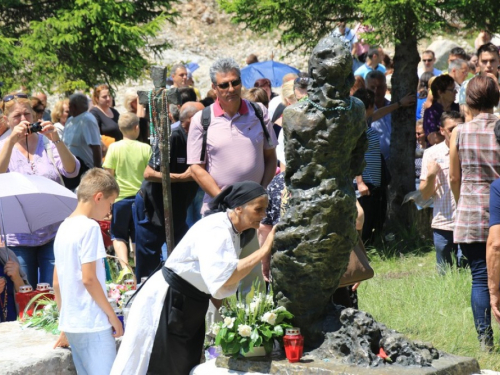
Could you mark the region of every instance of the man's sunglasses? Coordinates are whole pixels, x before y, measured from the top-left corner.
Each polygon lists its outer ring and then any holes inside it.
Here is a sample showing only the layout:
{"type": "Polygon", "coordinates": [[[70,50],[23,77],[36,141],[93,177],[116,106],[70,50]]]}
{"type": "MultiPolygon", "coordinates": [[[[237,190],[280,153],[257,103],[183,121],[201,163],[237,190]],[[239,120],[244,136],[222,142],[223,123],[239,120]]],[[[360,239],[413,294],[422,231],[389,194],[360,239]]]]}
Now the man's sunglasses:
{"type": "Polygon", "coordinates": [[[19,93],[19,94],[8,95],[3,98],[3,102],[5,103],[10,101],[16,98],[23,98],[27,99],[28,97],[27,95],[23,93],[19,93]]]}
{"type": "Polygon", "coordinates": [[[434,60],[430,59],[424,59],[421,61],[426,62],[431,62],[434,60]]]}
{"type": "Polygon", "coordinates": [[[221,89],[228,89],[230,85],[233,87],[233,88],[238,86],[241,85],[241,79],[237,79],[230,82],[220,83],[222,84],[217,84],[215,85],[221,89]]]}

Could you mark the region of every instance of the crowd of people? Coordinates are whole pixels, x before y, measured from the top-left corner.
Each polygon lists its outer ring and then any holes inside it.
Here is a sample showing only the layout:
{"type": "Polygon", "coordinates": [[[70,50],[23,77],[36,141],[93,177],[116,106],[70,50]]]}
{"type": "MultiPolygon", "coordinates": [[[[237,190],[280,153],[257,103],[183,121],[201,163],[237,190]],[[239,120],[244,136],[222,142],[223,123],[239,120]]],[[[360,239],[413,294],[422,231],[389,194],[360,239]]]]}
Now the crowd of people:
{"type": "MultiPolygon", "coordinates": [[[[199,353],[188,349],[203,339],[206,310],[215,316],[221,299],[237,292],[247,293],[255,279],[271,282],[270,253],[275,226],[287,199],[284,175],[286,168],[282,116],[286,107],[308,99],[307,89],[310,81],[307,73],[284,75],[280,94],[274,92],[269,78],[258,79],[252,88],[243,90],[240,68],[232,58],[220,58],[210,67],[211,88],[202,100],[185,65],[176,63],[171,69],[170,84],[179,90],[181,105],[169,105],[171,127],[169,159],[175,251],[167,258],[165,228],[160,145],[150,143],[150,119],[135,93],[125,96],[125,114],[115,110],[112,89],[103,83],[94,87],[90,96],[79,92],[57,102],[50,112],[45,93],[12,92],[2,97],[0,124],[0,173],[16,172],[46,177],[77,192],[78,208],[68,219],[28,234],[2,233],[5,242],[0,249],[0,279],[1,321],[16,320],[14,294],[22,284],[52,283],[61,312],[59,346],[71,344],[78,373],[159,373],[166,360],[174,374],[186,374],[199,360],[199,353]],[[116,361],[113,337],[122,336],[123,330],[106,298],[103,260],[106,256],[100,225],[94,221],[110,221],[109,233],[113,250],[124,267],[133,259],[136,278],[151,277],[134,305],[148,306],[147,312],[132,309],[130,319],[137,323],[126,334],[116,361]],[[83,311],[97,319],[80,319],[83,311]],[[89,340],[101,343],[89,351],[89,340]],[[183,329],[184,335],[169,334],[183,329]],[[158,271],[162,260],[166,265],[158,271]]],[[[391,157],[392,113],[403,107],[416,107],[415,167],[417,188],[423,199],[433,199],[432,225],[438,272],[443,275],[451,265],[469,266],[472,274],[471,304],[479,340],[487,351],[494,345],[490,311],[500,323],[500,192],[499,49],[482,35],[476,54],[469,55],[460,47],[449,51],[447,72],[436,70],[434,51],[423,51],[418,88],[394,103],[390,99],[391,58],[378,46],[368,46],[356,35],[365,29],[350,30],[342,21],[332,33],[343,39],[352,55],[355,81],[350,94],[363,102],[366,110],[366,168],[353,182],[358,199],[358,218],[356,225],[364,242],[371,242],[384,228],[390,174],[386,165],[391,157]]],[[[345,305],[356,306],[355,288],[350,287],[345,305]]],[[[247,63],[258,62],[257,56],[250,55],[247,63]]]]}

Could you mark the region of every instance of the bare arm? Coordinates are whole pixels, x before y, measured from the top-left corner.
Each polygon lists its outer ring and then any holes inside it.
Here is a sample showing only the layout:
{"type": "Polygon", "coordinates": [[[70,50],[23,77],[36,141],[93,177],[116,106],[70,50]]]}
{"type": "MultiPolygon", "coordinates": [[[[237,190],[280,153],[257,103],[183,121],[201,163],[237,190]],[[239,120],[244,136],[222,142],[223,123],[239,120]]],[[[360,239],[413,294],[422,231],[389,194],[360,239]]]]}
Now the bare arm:
{"type": "Polygon", "coordinates": [[[162,173],[158,171],[159,172],[156,171],[148,165],[145,170],[143,175],[145,180],[148,181],[152,182],[161,183],[162,181],[162,173]]]}
{"type": "Polygon", "coordinates": [[[251,271],[257,264],[270,255],[273,243],[276,227],[274,227],[272,231],[268,235],[266,240],[259,250],[257,250],[248,256],[244,258],[239,260],[236,269],[224,285],[224,287],[228,287],[232,285],[236,284],[251,272],[251,271]]]}
{"type": "Polygon", "coordinates": [[[53,124],[49,121],[45,121],[41,123],[42,129],[41,134],[47,137],[50,141],[54,142],[55,145],[63,166],[64,170],[69,173],[73,173],[76,168],[76,159],[74,155],[70,152],[65,143],[61,141],[58,134],[56,129],[53,124]]]}
{"type": "Polygon", "coordinates": [[[435,188],[435,174],[434,176],[428,175],[426,180],[420,180],[419,190],[420,190],[423,199],[426,200],[430,199],[434,194],[436,189],[435,188]]]}
{"type": "Polygon", "coordinates": [[[24,281],[21,276],[20,273],[20,268],[19,263],[9,259],[5,264],[4,267],[4,271],[6,275],[10,277],[14,285],[16,293],[17,292],[19,291],[19,287],[25,285],[24,281]]]}
{"type": "Polygon", "coordinates": [[[95,168],[101,168],[102,164],[102,152],[101,145],[89,145],[89,146],[91,149],[93,156],[93,164],[95,168]]]}
{"type": "Polygon", "coordinates": [[[26,127],[28,123],[27,121],[23,121],[13,128],[11,133],[4,143],[2,148],[0,151],[0,173],[6,173],[8,169],[9,164],[13,149],[18,140],[26,135],[26,127]]]}
{"type": "Polygon", "coordinates": [[[185,172],[178,174],[174,173],[170,173],[170,178],[172,183],[180,183],[185,182],[194,181],[194,179],[191,172],[191,168],[189,167],[185,172]]]}
{"type": "Polygon", "coordinates": [[[402,107],[408,107],[415,104],[416,97],[415,94],[407,94],[407,95],[403,97],[400,101],[380,108],[375,111],[374,112],[372,116],[372,121],[375,121],[383,117],[397,109],[401,108],[402,107]]]}
{"type": "Polygon", "coordinates": [[[459,198],[460,194],[461,180],[461,166],[460,162],[458,149],[456,144],[457,136],[457,128],[455,128],[452,133],[450,140],[450,163],[449,176],[450,186],[456,203],[458,203],[459,198]]]}
{"type": "Polygon", "coordinates": [[[194,164],[190,166],[191,172],[193,178],[198,184],[209,196],[214,197],[219,194],[221,190],[211,175],[207,172],[205,168],[205,164],[194,164]]]}
{"type": "Polygon", "coordinates": [[[261,185],[266,189],[268,185],[276,174],[277,162],[277,160],[276,151],[275,148],[271,149],[264,150],[264,157],[265,169],[263,178],[261,182],[261,185]]]}
{"type": "Polygon", "coordinates": [[[499,288],[500,282],[500,225],[495,225],[490,227],[487,241],[486,256],[488,279],[488,285],[490,296],[491,311],[498,323],[500,324],[500,292],[499,288]]]}
{"type": "MultiPolygon", "coordinates": [[[[58,278],[57,274],[57,270],[55,266],[54,265],[53,282],[53,287],[55,296],[55,300],[58,307],[59,311],[61,311],[61,297],[58,278]]],[[[61,332],[56,342],[53,347],[54,349],[58,347],[69,347],[69,342],[68,342],[64,332],[61,332]]]]}
{"type": "MultiPolygon", "coordinates": [[[[272,230],[273,226],[272,225],[264,224],[260,224],[259,230],[257,232],[259,244],[261,246],[264,244],[269,234],[272,230]]],[[[270,270],[271,254],[270,252],[268,256],[263,258],[262,261],[262,271],[264,279],[267,282],[271,281],[270,276],[270,270]]]]}
{"type": "Polygon", "coordinates": [[[112,325],[115,332],[112,336],[119,337],[123,335],[123,328],[121,323],[110,305],[99,281],[96,274],[96,261],[82,264],[82,281],[86,289],[92,298],[107,316],[110,323],[112,325]]]}
{"type": "Polygon", "coordinates": [[[361,196],[370,195],[370,193],[369,189],[363,180],[362,175],[358,175],[360,176],[356,176],[356,181],[358,190],[361,195],[361,196]]]}

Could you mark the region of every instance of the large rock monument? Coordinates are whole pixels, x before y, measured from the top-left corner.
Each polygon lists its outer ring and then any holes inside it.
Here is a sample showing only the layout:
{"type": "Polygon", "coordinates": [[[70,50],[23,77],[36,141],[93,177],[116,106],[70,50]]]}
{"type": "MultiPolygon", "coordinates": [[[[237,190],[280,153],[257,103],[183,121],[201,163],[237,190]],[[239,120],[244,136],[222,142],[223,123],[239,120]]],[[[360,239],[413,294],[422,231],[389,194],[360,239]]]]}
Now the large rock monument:
{"type": "Polygon", "coordinates": [[[283,116],[286,163],[285,182],[287,187],[282,195],[283,210],[275,239],[272,261],[273,290],[276,300],[294,314],[294,324],[300,328],[305,340],[306,352],[300,362],[290,364],[279,350],[268,357],[234,358],[221,355],[216,359],[216,367],[245,372],[257,372],[278,375],[328,374],[387,375],[468,375],[480,371],[476,359],[457,357],[440,352],[428,344],[410,341],[397,332],[376,321],[367,313],[334,305],[331,299],[347,266],[351,250],[357,240],[355,195],[352,184],[353,176],[361,174],[364,166],[364,154],[366,146],[364,105],[358,99],[348,97],[353,82],[352,59],[344,43],[337,37],[325,37],[315,47],[309,62],[310,81],[308,91],[308,100],[297,103],[287,108],[283,116]]]}
{"type": "Polygon", "coordinates": [[[364,155],[367,145],[365,133],[366,128],[364,104],[349,94],[354,81],[351,55],[343,42],[338,37],[327,37],[322,39],[314,49],[309,62],[309,74],[311,79],[308,89],[308,100],[299,102],[287,108],[283,116],[286,162],[285,180],[288,193],[286,212],[282,216],[275,238],[274,254],[272,258],[273,289],[278,302],[294,314],[296,325],[300,327],[309,347],[318,347],[324,340],[324,333],[338,330],[338,319],[331,319],[331,297],[347,267],[349,256],[358,236],[355,228],[356,208],[355,203],[356,199],[352,182],[354,177],[362,173],[364,166],[364,155]]]}

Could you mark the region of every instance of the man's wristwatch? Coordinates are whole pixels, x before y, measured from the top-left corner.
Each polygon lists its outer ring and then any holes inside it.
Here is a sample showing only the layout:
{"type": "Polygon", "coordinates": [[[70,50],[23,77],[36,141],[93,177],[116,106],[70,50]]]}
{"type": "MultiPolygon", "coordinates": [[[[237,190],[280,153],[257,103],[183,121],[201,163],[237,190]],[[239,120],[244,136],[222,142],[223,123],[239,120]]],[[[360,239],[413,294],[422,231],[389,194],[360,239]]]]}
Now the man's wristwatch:
{"type": "Polygon", "coordinates": [[[57,144],[63,141],[60,139],[52,142],[55,144],[57,144]]]}

